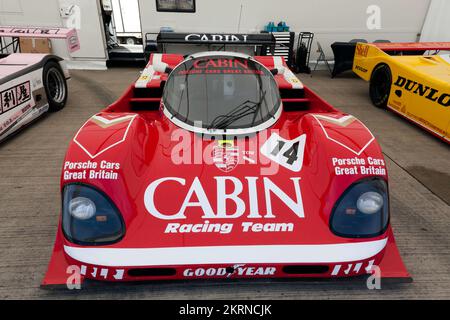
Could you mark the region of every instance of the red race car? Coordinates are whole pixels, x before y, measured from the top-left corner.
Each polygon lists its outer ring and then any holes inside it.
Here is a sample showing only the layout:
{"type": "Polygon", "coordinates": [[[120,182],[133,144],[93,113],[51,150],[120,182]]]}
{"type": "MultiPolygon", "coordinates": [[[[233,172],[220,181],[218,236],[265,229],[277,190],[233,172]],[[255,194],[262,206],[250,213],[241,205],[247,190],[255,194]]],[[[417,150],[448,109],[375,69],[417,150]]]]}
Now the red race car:
{"type": "Polygon", "coordinates": [[[285,278],[296,277],[325,278],[358,276],[374,272],[377,265],[383,278],[409,278],[396,246],[389,220],[388,176],[382,152],[372,133],[359,120],[334,108],[301,83],[280,57],[247,55],[227,52],[206,52],[185,56],[174,54],[153,54],[139,79],[131,85],[119,100],[88,120],[75,135],[64,160],[61,179],[62,213],[53,253],[43,285],[65,284],[77,271],[82,280],[126,281],[168,279],[221,278],[285,278]]]}

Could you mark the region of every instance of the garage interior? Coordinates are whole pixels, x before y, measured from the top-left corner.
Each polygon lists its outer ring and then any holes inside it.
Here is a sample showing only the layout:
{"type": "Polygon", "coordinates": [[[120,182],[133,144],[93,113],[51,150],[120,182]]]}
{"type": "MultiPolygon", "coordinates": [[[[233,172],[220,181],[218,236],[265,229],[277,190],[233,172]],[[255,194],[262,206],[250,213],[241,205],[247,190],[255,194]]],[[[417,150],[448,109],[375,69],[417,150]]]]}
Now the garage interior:
{"type": "MultiPolygon", "coordinates": [[[[299,79],[333,106],[360,119],[372,132],[380,144],[388,166],[391,207],[391,221],[401,255],[414,280],[412,283],[397,284],[383,283],[383,290],[367,290],[365,283],[342,280],[336,281],[257,280],[169,282],[153,282],[137,284],[112,284],[90,287],[84,290],[41,290],[40,284],[50,258],[61,208],[61,201],[59,188],[61,168],[68,143],[87,119],[116,100],[140,74],[142,63],[107,67],[108,49],[103,28],[96,19],[96,39],[90,39],[98,46],[83,43],[85,28],[80,30],[81,50],[69,59],[72,67],[67,106],[59,112],[46,115],[0,145],[0,232],[0,299],[104,299],[319,299],[448,299],[450,295],[450,236],[448,230],[450,223],[450,146],[392,112],[373,107],[368,94],[369,86],[349,70],[332,79],[324,63],[319,63],[318,69],[311,74],[298,73],[299,79]]],[[[319,40],[327,56],[333,56],[329,45],[335,41],[362,37],[371,41],[382,38],[397,42],[416,41],[427,19],[427,13],[432,1],[415,0],[413,5],[408,1],[397,1],[395,6],[406,5],[411,8],[411,15],[391,19],[392,13],[387,13],[382,23],[393,24],[384,31],[358,31],[354,26],[340,24],[341,28],[333,28],[331,24],[321,27],[308,20],[295,19],[292,13],[287,17],[281,12],[260,13],[258,27],[254,21],[240,23],[241,32],[250,32],[272,20],[284,20],[296,31],[311,31],[315,33],[315,41],[312,45],[310,66],[313,67],[319,57],[316,44],[319,40]]],[[[196,26],[189,21],[177,20],[173,13],[157,15],[159,19],[143,19],[141,10],[154,11],[155,1],[147,1],[152,7],[145,7],[140,0],[142,34],[157,32],[159,28],[171,25],[182,32],[228,32],[235,31],[235,25],[226,29],[222,26],[210,27],[211,19],[204,19],[196,26]]],[[[7,1],[0,1],[0,24],[24,24],[25,20],[5,9],[26,11],[25,7],[34,1],[18,1],[22,7],[7,1]]],[[[352,22],[365,28],[365,8],[370,4],[379,2],[384,11],[396,11],[388,8],[391,1],[360,1],[353,10],[360,12],[352,22]]],[[[53,1],[57,13],[53,18],[61,25],[59,10],[75,4],[82,8],[83,1],[53,1]]],[[[450,41],[450,33],[442,34],[429,32],[428,41],[450,41]]],[[[236,1],[232,4],[244,4],[244,12],[256,4],[252,1],[236,1]]],[[[324,5],[320,12],[324,18],[335,14],[324,5]]],[[[51,18],[41,18],[41,21],[32,21],[32,25],[47,25],[51,18]]],[[[197,12],[203,12],[207,2],[197,0],[197,12]]],[[[55,51],[62,56],[67,56],[62,47],[54,46],[55,51]]],[[[313,10],[312,5],[300,0],[308,10],[313,10]]]]}

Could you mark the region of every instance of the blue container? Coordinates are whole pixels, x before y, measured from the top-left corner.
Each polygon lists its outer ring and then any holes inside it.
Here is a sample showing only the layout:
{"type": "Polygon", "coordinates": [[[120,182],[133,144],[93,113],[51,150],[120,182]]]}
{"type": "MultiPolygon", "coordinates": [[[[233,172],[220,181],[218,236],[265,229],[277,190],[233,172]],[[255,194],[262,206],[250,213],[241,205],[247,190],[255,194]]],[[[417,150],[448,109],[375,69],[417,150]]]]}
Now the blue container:
{"type": "Polygon", "coordinates": [[[289,27],[287,26],[285,22],[282,21],[278,23],[277,27],[277,31],[280,32],[284,32],[289,31],[289,27]]]}
{"type": "Polygon", "coordinates": [[[281,21],[276,26],[274,22],[270,22],[264,27],[264,31],[269,32],[286,32],[290,30],[289,26],[287,26],[285,22],[281,21]]]}
{"type": "Polygon", "coordinates": [[[274,23],[275,22],[270,22],[264,27],[264,31],[269,32],[275,32],[273,31],[277,29],[277,28],[274,23]]]}

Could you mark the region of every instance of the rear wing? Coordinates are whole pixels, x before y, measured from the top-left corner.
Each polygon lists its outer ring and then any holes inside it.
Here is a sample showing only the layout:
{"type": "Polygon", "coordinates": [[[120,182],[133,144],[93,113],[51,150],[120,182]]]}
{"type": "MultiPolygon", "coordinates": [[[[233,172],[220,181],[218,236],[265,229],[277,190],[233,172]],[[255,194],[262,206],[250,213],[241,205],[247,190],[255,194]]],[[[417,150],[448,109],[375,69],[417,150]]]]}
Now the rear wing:
{"type": "Polygon", "coordinates": [[[417,51],[422,50],[426,51],[431,50],[450,50],[450,42],[421,42],[417,43],[376,43],[372,44],[381,50],[385,52],[394,51],[417,51]]]}
{"type": "Polygon", "coordinates": [[[6,37],[10,37],[16,39],[23,37],[32,38],[64,39],[66,40],[67,47],[70,53],[74,52],[80,49],[80,45],[78,35],[76,29],[48,27],[28,27],[6,26],[0,26],[0,38],[6,37]]]}
{"type": "Polygon", "coordinates": [[[273,55],[277,42],[275,36],[271,33],[262,33],[248,34],[232,33],[228,34],[220,33],[188,33],[166,32],[161,32],[157,33],[153,32],[145,33],[145,44],[144,53],[147,60],[148,60],[151,54],[161,52],[165,53],[167,45],[185,45],[194,46],[195,49],[190,49],[189,53],[192,53],[202,51],[209,51],[211,45],[220,45],[225,51],[227,46],[238,47],[258,47],[260,52],[269,52],[273,55]],[[197,48],[201,45],[202,49],[197,48]]]}
{"type": "Polygon", "coordinates": [[[450,42],[420,42],[418,43],[369,43],[371,44],[363,43],[357,43],[353,63],[353,72],[366,81],[370,81],[371,74],[374,67],[384,58],[390,57],[388,53],[396,52],[397,53],[412,53],[417,52],[419,56],[423,52],[430,50],[450,50],[450,42]]]}

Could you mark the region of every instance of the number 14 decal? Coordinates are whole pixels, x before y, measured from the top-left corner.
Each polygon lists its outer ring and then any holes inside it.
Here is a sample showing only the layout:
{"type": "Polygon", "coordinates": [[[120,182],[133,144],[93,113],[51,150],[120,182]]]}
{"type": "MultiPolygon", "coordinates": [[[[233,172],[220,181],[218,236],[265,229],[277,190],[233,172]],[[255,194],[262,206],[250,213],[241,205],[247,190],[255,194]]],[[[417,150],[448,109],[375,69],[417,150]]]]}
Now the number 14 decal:
{"type": "Polygon", "coordinates": [[[306,139],[306,134],[300,136],[292,140],[288,140],[284,139],[274,132],[270,137],[264,144],[261,148],[261,153],[268,158],[275,162],[292,171],[298,172],[302,169],[304,151],[306,139]]]}

